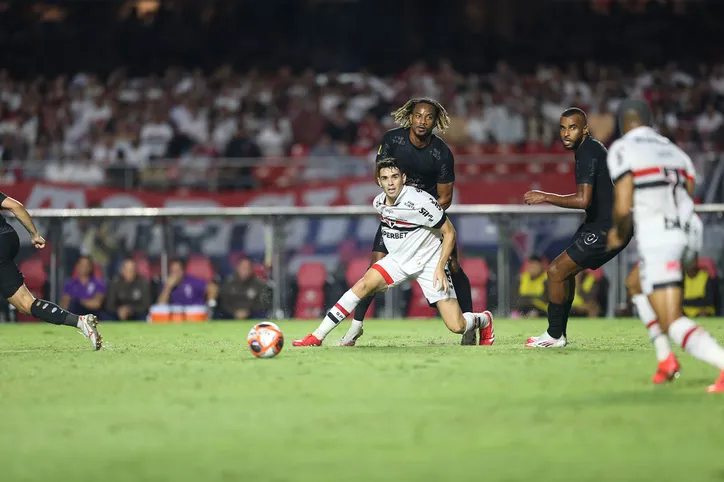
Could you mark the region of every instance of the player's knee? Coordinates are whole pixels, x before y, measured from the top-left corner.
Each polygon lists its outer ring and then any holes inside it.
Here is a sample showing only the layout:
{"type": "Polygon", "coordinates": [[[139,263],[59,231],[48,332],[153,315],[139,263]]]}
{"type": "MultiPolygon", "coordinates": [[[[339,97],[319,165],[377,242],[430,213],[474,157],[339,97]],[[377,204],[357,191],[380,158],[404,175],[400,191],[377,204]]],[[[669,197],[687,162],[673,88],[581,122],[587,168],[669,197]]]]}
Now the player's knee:
{"type": "Polygon", "coordinates": [[[461,266],[459,260],[456,256],[451,256],[450,260],[449,261],[448,266],[451,272],[456,273],[457,273],[461,270],[461,266]]]}
{"type": "Polygon", "coordinates": [[[21,289],[12,297],[10,301],[17,310],[26,315],[30,315],[33,302],[36,301],[34,297],[29,291],[21,289]]]}
{"type": "Polygon", "coordinates": [[[546,271],[547,273],[547,277],[549,281],[554,281],[559,282],[564,280],[566,274],[562,268],[556,263],[551,263],[548,267],[546,271]]]}

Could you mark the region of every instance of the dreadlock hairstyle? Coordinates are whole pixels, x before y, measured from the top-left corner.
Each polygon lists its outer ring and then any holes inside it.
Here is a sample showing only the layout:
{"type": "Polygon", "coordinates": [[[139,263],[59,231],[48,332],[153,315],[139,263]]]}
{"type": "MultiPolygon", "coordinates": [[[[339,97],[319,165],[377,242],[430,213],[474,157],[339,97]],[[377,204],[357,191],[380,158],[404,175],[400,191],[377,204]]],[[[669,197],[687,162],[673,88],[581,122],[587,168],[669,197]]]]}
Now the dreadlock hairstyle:
{"type": "Polygon", "coordinates": [[[408,101],[400,108],[392,112],[395,122],[402,127],[407,128],[411,127],[410,118],[415,108],[419,104],[428,104],[434,107],[436,111],[435,127],[437,128],[439,132],[444,133],[450,125],[451,121],[449,115],[444,107],[438,102],[430,98],[426,98],[413,98],[408,101]]]}

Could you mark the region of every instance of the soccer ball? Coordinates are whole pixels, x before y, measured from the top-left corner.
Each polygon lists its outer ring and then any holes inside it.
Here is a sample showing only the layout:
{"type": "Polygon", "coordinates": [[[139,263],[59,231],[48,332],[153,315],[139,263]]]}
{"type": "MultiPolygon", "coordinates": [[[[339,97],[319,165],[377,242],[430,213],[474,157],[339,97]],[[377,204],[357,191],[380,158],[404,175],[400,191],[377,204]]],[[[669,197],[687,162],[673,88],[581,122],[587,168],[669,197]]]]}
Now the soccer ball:
{"type": "Polygon", "coordinates": [[[282,331],[275,323],[269,322],[262,322],[252,327],[248,335],[248,345],[253,355],[259,358],[272,358],[279,354],[283,347],[284,343],[284,337],[282,331]]]}

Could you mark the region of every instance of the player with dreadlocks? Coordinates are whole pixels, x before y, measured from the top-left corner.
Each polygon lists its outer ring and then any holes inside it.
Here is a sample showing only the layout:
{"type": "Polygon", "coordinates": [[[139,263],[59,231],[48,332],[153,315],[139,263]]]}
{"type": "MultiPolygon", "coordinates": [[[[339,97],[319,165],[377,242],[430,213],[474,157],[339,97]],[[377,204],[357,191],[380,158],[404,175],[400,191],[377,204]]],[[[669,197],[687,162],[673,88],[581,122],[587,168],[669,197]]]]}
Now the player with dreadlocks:
{"type": "MultiPolygon", "coordinates": [[[[443,209],[447,209],[452,203],[454,178],[454,156],[443,140],[432,132],[436,128],[442,134],[450,125],[450,118],[445,108],[438,101],[428,98],[413,98],[392,113],[395,121],[400,127],[388,131],[383,138],[377,153],[377,161],[387,158],[395,158],[401,169],[407,175],[407,185],[413,186],[432,195],[443,209]]],[[[449,274],[463,312],[473,312],[473,306],[470,282],[459,263],[457,249],[454,249],[448,265],[449,274]]],[[[351,327],[339,344],[352,347],[363,332],[362,328],[365,315],[374,298],[370,296],[362,300],[356,307],[351,327]]],[[[388,254],[384,241],[384,236],[389,234],[380,227],[375,237],[371,261],[371,266],[388,254]]],[[[481,345],[491,345],[495,341],[492,321],[482,334],[481,345]]],[[[476,341],[475,330],[463,336],[462,345],[474,345],[476,341]]]]}

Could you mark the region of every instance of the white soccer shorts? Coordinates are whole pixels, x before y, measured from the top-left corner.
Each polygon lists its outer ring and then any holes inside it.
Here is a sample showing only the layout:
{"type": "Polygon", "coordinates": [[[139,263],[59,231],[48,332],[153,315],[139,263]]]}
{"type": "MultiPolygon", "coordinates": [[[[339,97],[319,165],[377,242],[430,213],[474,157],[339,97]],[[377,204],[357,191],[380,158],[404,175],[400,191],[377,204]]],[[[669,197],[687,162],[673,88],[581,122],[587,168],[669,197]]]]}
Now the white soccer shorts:
{"type": "Polygon", "coordinates": [[[409,279],[415,280],[421,288],[429,304],[433,304],[441,300],[448,299],[457,299],[448,269],[445,269],[449,283],[449,288],[447,293],[437,290],[434,286],[434,274],[436,263],[429,263],[421,267],[418,271],[410,273],[406,273],[398,263],[390,256],[386,256],[371,267],[377,271],[383,276],[389,287],[393,287],[398,285],[409,279]]]}
{"type": "Polygon", "coordinates": [[[702,249],[703,245],[703,223],[698,215],[694,214],[689,221],[685,228],[687,233],[688,241],[683,257],[683,266],[685,268],[695,261],[702,249]]]}
{"type": "Polygon", "coordinates": [[[654,290],[674,286],[681,286],[683,279],[683,262],[689,246],[688,235],[677,229],[657,238],[654,243],[648,244],[639,240],[638,248],[640,260],[640,269],[641,287],[644,294],[650,295],[654,290]],[[662,244],[662,240],[669,241],[662,244]]]}

